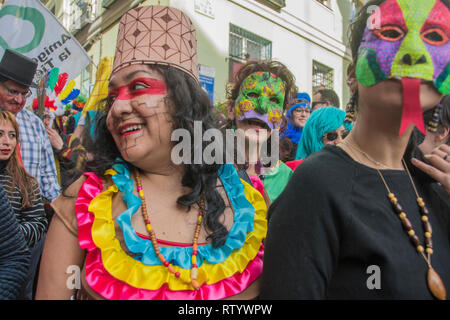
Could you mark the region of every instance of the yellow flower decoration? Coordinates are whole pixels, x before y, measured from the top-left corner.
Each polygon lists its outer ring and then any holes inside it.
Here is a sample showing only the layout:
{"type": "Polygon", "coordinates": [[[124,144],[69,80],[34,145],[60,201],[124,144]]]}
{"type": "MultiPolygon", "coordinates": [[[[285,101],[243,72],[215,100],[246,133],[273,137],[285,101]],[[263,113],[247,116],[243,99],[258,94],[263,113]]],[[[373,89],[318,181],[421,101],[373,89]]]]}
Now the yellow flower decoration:
{"type": "Polygon", "coordinates": [[[236,117],[238,117],[238,118],[242,116],[241,110],[239,106],[237,104],[235,108],[236,112],[236,117]]]}
{"type": "Polygon", "coordinates": [[[247,99],[245,99],[240,102],[239,107],[242,110],[240,111],[246,112],[252,109],[254,109],[254,103],[247,99]]]}
{"type": "Polygon", "coordinates": [[[278,123],[282,116],[282,115],[281,111],[277,108],[269,111],[268,116],[269,121],[274,124],[278,123]]]}
{"type": "Polygon", "coordinates": [[[274,94],[274,92],[273,88],[266,86],[265,85],[262,89],[262,93],[261,94],[262,96],[266,96],[267,97],[275,95],[274,94]]]}

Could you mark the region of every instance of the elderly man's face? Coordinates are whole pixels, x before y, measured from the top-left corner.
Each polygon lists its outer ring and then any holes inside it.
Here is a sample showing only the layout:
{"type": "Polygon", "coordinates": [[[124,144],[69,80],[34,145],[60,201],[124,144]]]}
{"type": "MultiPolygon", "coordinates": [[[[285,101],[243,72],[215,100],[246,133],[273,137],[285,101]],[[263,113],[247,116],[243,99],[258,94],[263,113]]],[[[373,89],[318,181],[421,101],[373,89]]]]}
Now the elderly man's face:
{"type": "Polygon", "coordinates": [[[0,84],[0,108],[15,114],[19,112],[24,108],[26,101],[29,96],[29,87],[22,85],[11,80],[8,80],[0,84]]]}

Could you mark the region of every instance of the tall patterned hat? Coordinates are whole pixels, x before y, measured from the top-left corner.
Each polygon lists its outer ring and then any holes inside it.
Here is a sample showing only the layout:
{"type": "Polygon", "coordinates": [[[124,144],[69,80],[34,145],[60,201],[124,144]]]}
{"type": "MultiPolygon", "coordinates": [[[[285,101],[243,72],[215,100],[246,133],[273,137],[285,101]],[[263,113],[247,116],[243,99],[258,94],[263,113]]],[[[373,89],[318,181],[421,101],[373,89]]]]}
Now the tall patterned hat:
{"type": "Polygon", "coordinates": [[[197,42],[195,30],[191,21],[184,13],[177,9],[164,6],[146,6],[136,8],[129,11],[121,18],[119,28],[116,51],[113,67],[113,73],[124,67],[134,63],[141,64],[154,64],[169,65],[177,68],[187,73],[198,80],[198,69],[197,42]]]}

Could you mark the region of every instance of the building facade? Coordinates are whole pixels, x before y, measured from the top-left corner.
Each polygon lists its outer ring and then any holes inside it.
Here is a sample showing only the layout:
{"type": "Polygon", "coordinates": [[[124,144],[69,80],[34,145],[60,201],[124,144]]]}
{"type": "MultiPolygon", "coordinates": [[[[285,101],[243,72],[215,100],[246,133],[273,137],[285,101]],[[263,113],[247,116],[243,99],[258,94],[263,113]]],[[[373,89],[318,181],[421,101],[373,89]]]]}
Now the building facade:
{"type": "Polygon", "coordinates": [[[192,19],[197,31],[201,83],[216,104],[226,100],[226,89],[237,69],[248,59],[268,59],[277,60],[285,64],[295,75],[297,85],[301,91],[305,91],[312,95],[315,90],[320,87],[331,88],[337,92],[341,100],[341,108],[349,100],[349,91],[345,83],[347,67],[352,59],[347,44],[347,29],[357,8],[361,6],[363,1],[357,0],[89,0],[42,0],[46,5],[77,38],[91,57],[93,62],[76,81],[83,92],[88,94],[95,78],[96,66],[102,57],[114,55],[119,19],[129,9],[138,6],[161,4],[172,6],[185,12],[192,19]]]}

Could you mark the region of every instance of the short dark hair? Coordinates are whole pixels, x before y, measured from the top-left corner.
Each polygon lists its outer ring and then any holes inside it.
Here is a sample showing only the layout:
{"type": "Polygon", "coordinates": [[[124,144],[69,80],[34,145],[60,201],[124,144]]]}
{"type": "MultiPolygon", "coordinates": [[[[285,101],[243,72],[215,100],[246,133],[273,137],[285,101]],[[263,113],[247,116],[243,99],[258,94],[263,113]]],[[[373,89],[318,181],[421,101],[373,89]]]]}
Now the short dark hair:
{"type": "Polygon", "coordinates": [[[323,100],[326,100],[330,102],[332,106],[339,108],[340,108],[340,103],[339,98],[337,94],[334,90],[330,89],[320,89],[315,93],[317,94],[318,92],[321,96],[323,100]]]}

